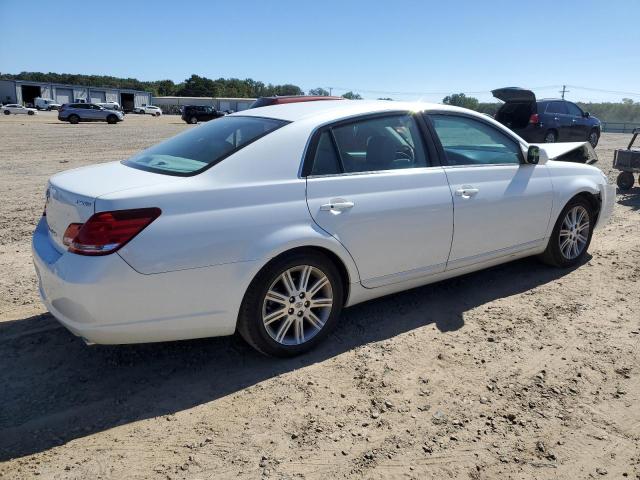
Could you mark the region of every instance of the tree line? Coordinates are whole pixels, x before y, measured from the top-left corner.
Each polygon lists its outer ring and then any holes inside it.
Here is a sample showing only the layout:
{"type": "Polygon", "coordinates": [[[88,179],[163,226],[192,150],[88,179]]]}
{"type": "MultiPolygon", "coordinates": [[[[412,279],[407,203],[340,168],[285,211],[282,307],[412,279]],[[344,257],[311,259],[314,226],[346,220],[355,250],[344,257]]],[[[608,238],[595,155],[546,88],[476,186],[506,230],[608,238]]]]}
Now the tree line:
{"type": "MultiPolygon", "coordinates": [[[[627,98],[623,98],[621,102],[575,102],[582,110],[589,113],[604,122],[619,122],[640,123],[640,102],[635,102],[631,99],[627,98]]],[[[484,103],[473,97],[469,97],[462,93],[449,95],[443,98],[443,103],[462,107],[470,109],[493,116],[497,111],[501,104],[496,102],[484,103]]]]}

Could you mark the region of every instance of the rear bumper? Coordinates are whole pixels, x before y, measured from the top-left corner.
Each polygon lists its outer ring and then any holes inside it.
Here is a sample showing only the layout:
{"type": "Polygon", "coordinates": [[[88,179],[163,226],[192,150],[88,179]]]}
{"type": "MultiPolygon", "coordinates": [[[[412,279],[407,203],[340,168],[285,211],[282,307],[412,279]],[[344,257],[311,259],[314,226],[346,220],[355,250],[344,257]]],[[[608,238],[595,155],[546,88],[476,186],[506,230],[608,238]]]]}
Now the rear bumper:
{"type": "Polygon", "coordinates": [[[82,256],[56,250],[48,237],[46,221],[43,216],[34,233],[32,244],[33,259],[37,274],[42,301],[55,318],[73,333],[93,343],[110,344],[142,343],[228,335],[235,331],[237,315],[246,286],[258,267],[253,261],[149,275],[139,274],[117,254],[94,257],[82,256]]]}
{"type": "Polygon", "coordinates": [[[529,143],[543,143],[545,135],[547,129],[540,124],[530,124],[526,127],[521,129],[513,129],[514,132],[522,138],[529,143]]]}

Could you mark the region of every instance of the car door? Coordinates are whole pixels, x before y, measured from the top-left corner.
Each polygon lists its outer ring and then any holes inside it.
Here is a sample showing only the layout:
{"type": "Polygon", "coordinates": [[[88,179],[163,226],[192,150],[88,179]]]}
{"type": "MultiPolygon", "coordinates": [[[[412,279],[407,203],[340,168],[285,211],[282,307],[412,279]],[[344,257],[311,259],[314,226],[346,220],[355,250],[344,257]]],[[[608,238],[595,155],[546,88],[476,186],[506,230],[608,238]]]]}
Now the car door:
{"type": "Polygon", "coordinates": [[[554,129],[558,131],[557,141],[567,142],[572,140],[572,120],[568,113],[567,107],[563,101],[552,101],[547,104],[545,113],[546,113],[554,129]]]}
{"type": "Polygon", "coordinates": [[[552,206],[552,186],[546,166],[523,163],[523,149],[519,142],[505,130],[486,120],[474,116],[442,112],[427,115],[438,141],[441,157],[454,200],[454,235],[447,270],[460,268],[514,253],[538,247],[544,242],[552,206]]]}
{"type": "Polygon", "coordinates": [[[568,110],[568,113],[571,119],[571,139],[574,141],[585,141],[587,140],[589,128],[587,120],[584,116],[583,111],[578,106],[571,102],[564,102],[568,110]]]}
{"type": "Polygon", "coordinates": [[[362,285],[371,288],[415,279],[443,271],[449,254],[453,231],[453,211],[451,195],[443,168],[437,164],[437,154],[433,146],[423,142],[420,126],[421,119],[410,113],[397,113],[380,116],[367,116],[323,128],[317,131],[312,138],[307,154],[303,173],[307,178],[307,201],[310,213],[317,225],[340,241],[353,257],[358,269],[362,285]]]}

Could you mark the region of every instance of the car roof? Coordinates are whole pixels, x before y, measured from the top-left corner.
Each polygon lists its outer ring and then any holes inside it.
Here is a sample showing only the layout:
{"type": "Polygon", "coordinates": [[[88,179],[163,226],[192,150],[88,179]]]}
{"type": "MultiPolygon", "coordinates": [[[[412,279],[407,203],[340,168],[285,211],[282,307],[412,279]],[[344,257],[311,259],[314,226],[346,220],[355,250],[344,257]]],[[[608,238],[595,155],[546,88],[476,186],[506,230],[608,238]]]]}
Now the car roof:
{"type": "Polygon", "coordinates": [[[337,119],[350,116],[371,113],[380,113],[398,111],[414,111],[437,110],[457,111],[469,113],[476,113],[469,110],[447,105],[421,102],[379,101],[356,100],[329,100],[317,102],[303,102],[274,105],[250,109],[231,114],[231,116],[249,116],[273,118],[291,122],[314,117],[333,117],[337,119]]]}

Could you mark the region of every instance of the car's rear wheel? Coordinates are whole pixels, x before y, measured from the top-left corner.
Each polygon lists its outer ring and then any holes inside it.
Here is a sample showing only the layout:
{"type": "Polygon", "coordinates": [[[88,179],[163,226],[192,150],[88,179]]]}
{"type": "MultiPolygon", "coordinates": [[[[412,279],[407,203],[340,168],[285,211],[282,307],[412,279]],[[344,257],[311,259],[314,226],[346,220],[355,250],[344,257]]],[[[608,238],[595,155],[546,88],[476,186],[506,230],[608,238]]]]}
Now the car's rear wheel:
{"type": "Polygon", "coordinates": [[[628,190],[632,188],[634,183],[634,177],[631,172],[623,171],[618,175],[616,183],[621,190],[628,190]]]}
{"type": "Polygon", "coordinates": [[[80,119],[79,120],[79,116],[75,115],[70,115],[68,119],[71,124],[78,124],[80,119]]]}
{"type": "Polygon", "coordinates": [[[108,124],[116,124],[118,120],[117,116],[115,115],[109,115],[106,120],[108,124]]]}
{"type": "Polygon", "coordinates": [[[249,344],[264,354],[283,357],[293,356],[309,350],[322,341],[335,325],[343,305],[343,286],[341,277],[335,265],[323,255],[311,252],[295,254],[275,260],[269,264],[256,276],[245,295],[238,319],[238,331],[249,344]]]}
{"type": "Polygon", "coordinates": [[[547,143],[555,143],[557,140],[557,134],[554,130],[550,130],[548,131],[547,131],[544,138],[544,142],[547,143]]]}
{"type": "Polygon", "coordinates": [[[577,197],[569,202],[562,211],[557,220],[545,251],[541,256],[544,262],[557,267],[571,267],[581,262],[586,254],[591,241],[595,218],[591,205],[585,198],[577,197]]]}
{"type": "Polygon", "coordinates": [[[28,111],[27,114],[30,115],[34,115],[34,112],[32,111],[28,111]]]}
{"type": "Polygon", "coordinates": [[[189,123],[192,124],[197,124],[198,122],[198,121],[197,117],[193,116],[189,119],[189,123]]]}
{"type": "Polygon", "coordinates": [[[8,110],[4,110],[4,115],[10,115],[10,111],[8,110]]]}

